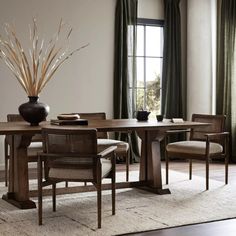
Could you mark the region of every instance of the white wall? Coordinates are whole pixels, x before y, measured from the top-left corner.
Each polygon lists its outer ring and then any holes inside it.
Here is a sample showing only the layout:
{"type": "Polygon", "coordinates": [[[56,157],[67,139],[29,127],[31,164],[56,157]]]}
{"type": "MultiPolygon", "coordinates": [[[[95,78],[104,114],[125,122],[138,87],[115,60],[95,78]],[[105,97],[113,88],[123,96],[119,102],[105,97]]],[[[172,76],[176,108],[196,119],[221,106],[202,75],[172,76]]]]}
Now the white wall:
{"type": "MultiPolygon", "coordinates": [[[[17,34],[27,47],[28,37],[29,23],[32,23],[32,18],[37,17],[39,29],[43,36],[55,34],[61,17],[73,27],[73,31],[70,44],[72,50],[84,44],[91,43],[88,47],[72,57],[58,70],[53,79],[44,90],[40,96],[40,100],[48,104],[51,108],[49,119],[56,117],[57,114],[64,112],[81,112],[104,111],[107,113],[108,117],[112,117],[113,111],[112,105],[113,103],[113,70],[114,26],[115,0],[30,0],[0,0],[0,35],[4,34],[2,26],[6,22],[13,22],[16,27],[17,34]]],[[[16,113],[19,105],[27,100],[27,96],[21,88],[16,80],[4,65],[0,62],[0,121],[5,121],[7,113],[16,113]]],[[[0,164],[3,163],[3,137],[1,137],[0,144],[0,164]]]]}
{"type": "Polygon", "coordinates": [[[212,68],[214,67],[213,63],[214,61],[212,47],[212,43],[215,39],[212,38],[212,32],[214,32],[214,28],[212,20],[212,8],[215,7],[215,0],[211,1],[201,0],[188,0],[187,17],[187,85],[187,108],[188,118],[190,118],[192,113],[206,113],[211,114],[213,110],[212,103],[213,102],[212,97],[213,97],[212,82],[214,74],[212,68]]]}

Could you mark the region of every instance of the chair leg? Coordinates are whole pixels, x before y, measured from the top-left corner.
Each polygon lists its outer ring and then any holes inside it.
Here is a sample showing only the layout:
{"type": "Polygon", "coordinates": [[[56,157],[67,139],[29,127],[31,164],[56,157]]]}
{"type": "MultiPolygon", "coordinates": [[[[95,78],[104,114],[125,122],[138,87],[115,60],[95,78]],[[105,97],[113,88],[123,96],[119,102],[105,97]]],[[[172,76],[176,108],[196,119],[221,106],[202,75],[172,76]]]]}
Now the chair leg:
{"type": "Polygon", "coordinates": [[[116,209],[115,204],[115,190],[116,188],[115,183],[116,179],[115,181],[116,177],[115,168],[113,168],[112,175],[112,215],[115,215],[115,207],[116,209]]]}
{"type": "Polygon", "coordinates": [[[41,160],[38,160],[38,224],[41,225],[42,225],[42,164],[41,160]]]}
{"type": "Polygon", "coordinates": [[[97,210],[98,212],[97,211],[98,215],[98,228],[101,228],[101,183],[99,183],[97,187],[97,210]]]}
{"type": "Polygon", "coordinates": [[[7,188],[8,184],[8,159],[5,158],[5,185],[7,188]]]}
{"type": "Polygon", "coordinates": [[[130,158],[129,149],[126,154],[126,180],[128,183],[129,179],[129,170],[130,158]]]}
{"type": "Polygon", "coordinates": [[[167,152],[166,154],[166,158],[165,156],[166,164],[166,183],[168,186],[169,178],[169,172],[168,174],[169,170],[169,158],[167,152]]]}
{"type": "Polygon", "coordinates": [[[68,188],[68,181],[65,181],[65,187],[68,188]]]}
{"type": "Polygon", "coordinates": [[[206,190],[210,189],[209,188],[209,160],[210,159],[206,158],[206,190]]]}
{"type": "Polygon", "coordinates": [[[225,184],[228,184],[228,156],[226,156],[225,161],[225,184]]]}
{"type": "Polygon", "coordinates": [[[102,189],[101,185],[102,181],[101,172],[101,164],[99,161],[97,168],[97,182],[96,186],[97,190],[97,211],[98,217],[97,215],[98,224],[98,228],[101,228],[101,204],[102,206],[101,197],[101,189],[102,189]]]}
{"type": "Polygon", "coordinates": [[[8,153],[8,145],[6,141],[6,139],[4,144],[5,156],[5,185],[7,188],[8,184],[8,162],[9,158],[8,153]]]}
{"type": "Polygon", "coordinates": [[[189,162],[189,178],[191,181],[192,177],[192,159],[190,159],[189,162]]]}
{"type": "Polygon", "coordinates": [[[56,210],[56,183],[52,184],[52,193],[53,207],[53,212],[57,211],[56,210]]]}

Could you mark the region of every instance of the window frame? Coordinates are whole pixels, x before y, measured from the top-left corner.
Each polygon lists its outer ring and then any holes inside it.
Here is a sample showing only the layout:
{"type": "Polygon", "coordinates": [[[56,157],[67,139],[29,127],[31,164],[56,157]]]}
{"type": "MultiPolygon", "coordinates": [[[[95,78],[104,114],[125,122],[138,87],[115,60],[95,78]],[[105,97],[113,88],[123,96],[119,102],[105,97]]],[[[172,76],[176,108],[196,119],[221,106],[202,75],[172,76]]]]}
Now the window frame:
{"type": "MultiPolygon", "coordinates": [[[[164,32],[164,20],[154,19],[142,18],[138,18],[137,21],[137,26],[140,25],[144,26],[144,55],[142,56],[135,55],[134,57],[137,58],[143,58],[144,60],[144,70],[143,74],[144,78],[144,87],[139,87],[136,85],[132,87],[129,87],[129,89],[134,89],[135,87],[136,93],[138,89],[143,89],[144,91],[144,105],[143,109],[146,109],[147,101],[147,93],[146,72],[146,67],[147,67],[146,63],[146,59],[149,58],[161,58],[163,61],[163,54],[162,57],[154,56],[147,56],[146,53],[146,26],[149,26],[162,27],[164,32]]],[[[161,98],[161,92],[162,84],[162,80],[161,78],[160,85],[160,100],[161,98]]],[[[163,36],[163,41],[164,39],[164,34],[163,36]]],[[[161,107],[160,108],[161,110],[161,107]]]]}

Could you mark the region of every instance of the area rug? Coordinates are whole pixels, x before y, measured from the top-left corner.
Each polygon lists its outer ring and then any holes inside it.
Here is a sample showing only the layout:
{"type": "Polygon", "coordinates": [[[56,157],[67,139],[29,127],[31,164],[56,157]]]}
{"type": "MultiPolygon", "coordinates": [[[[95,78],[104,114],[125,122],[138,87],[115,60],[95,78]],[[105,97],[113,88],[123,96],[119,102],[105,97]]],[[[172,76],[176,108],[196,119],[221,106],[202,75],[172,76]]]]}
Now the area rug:
{"type": "MultiPolygon", "coordinates": [[[[117,190],[116,199],[116,216],[111,216],[111,196],[110,191],[103,191],[102,212],[102,229],[97,229],[96,195],[95,192],[63,195],[57,196],[57,212],[52,212],[52,206],[51,197],[44,197],[43,212],[43,226],[37,226],[37,210],[20,210],[0,199],[0,235],[22,235],[27,236],[48,235],[53,236],[68,235],[72,236],[99,235],[115,235],[176,226],[236,217],[236,184],[232,183],[225,185],[223,181],[210,180],[210,190],[205,192],[205,178],[193,176],[193,180],[189,181],[187,175],[174,171],[170,171],[170,183],[167,187],[171,190],[171,195],[158,195],[138,189],[127,189],[117,190]]],[[[4,184],[0,182],[0,194],[6,192],[4,184]]],[[[134,179],[138,177],[138,172],[132,171],[130,177],[134,179]]],[[[125,174],[119,173],[117,179],[122,178],[125,174]]],[[[35,181],[31,182],[32,187],[35,181]]]]}

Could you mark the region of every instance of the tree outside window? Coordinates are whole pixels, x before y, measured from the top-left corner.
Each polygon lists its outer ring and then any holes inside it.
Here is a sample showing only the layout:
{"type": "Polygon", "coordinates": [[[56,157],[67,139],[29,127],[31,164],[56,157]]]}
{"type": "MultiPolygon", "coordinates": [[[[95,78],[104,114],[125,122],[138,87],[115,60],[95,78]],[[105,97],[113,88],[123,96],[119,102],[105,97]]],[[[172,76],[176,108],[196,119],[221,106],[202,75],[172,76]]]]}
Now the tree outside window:
{"type": "Polygon", "coordinates": [[[138,19],[137,32],[137,47],[136,54],[135,58],[137,71],[136,75],[136,79],[134,83],[130,82],[130,91],[134,93],[132,97],[133,111],[141,109],[151,111],[151,117],[155,117],[155,115],[160,114],[161,108],[161,78],[162,72],[163,50],[163,28],[164,22],[159,20],[142,19],[138,19]]]}

